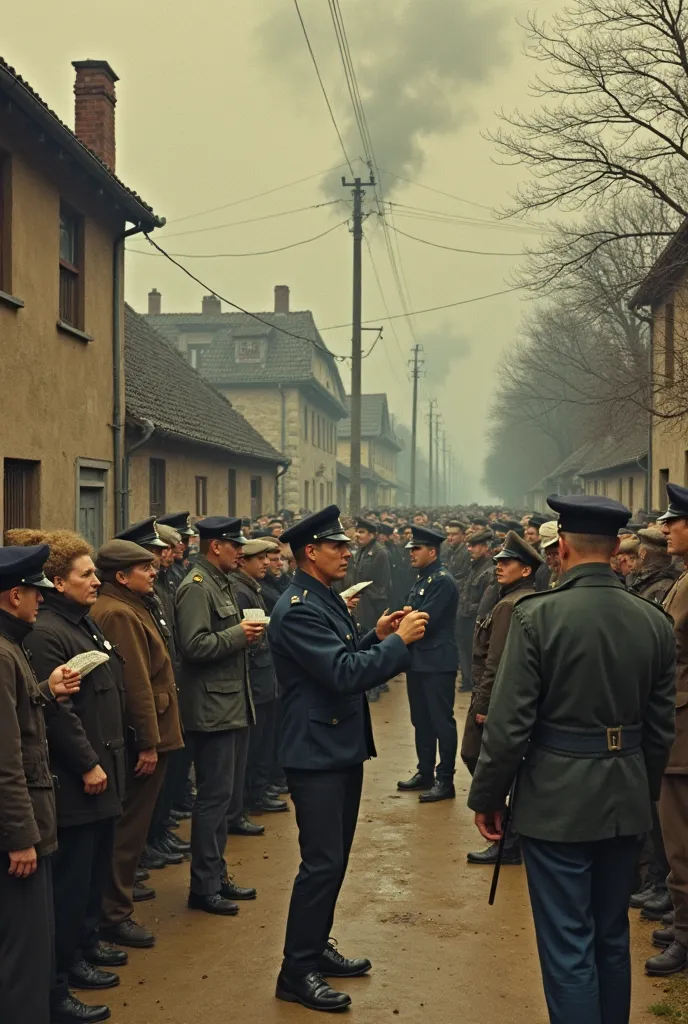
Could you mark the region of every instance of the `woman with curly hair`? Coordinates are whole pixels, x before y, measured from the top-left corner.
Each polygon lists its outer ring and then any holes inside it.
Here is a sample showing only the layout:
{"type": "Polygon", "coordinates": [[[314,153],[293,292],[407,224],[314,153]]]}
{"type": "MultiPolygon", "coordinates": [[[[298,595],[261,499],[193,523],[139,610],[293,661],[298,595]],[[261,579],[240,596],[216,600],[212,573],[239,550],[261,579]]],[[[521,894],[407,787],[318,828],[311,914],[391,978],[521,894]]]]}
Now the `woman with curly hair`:
{"type": "MultiPolygon", "coordinates": [[[[125,782],[123,695],[119,658],[90,615],[100,585],[89,544],[76,533],[62,530],[40,534],[40,541],[51,546],[44,572],[56,588],[46,592],[34,629],[25,642],[31,653],[33,666],[41,678],[79,653],[99,651],[108,659],[82,678],[81,689],[46,725],[52,773],[56,776],[58,848],[53,860],[56,949],[56,976],[51,997],[51,1019],[56,1024],[105,1020],[110,1015],[107,1006],[87,1006],[71,994],[68,988],[103,989],[116,985],[120,978],[106,968],[125,964],[128,954],[98,940],[102,898],[111,865],[115,819],[120,815],[125,782]]],[[[37,531],[9,531],[8,543],[37,543],[37,531]]]]}

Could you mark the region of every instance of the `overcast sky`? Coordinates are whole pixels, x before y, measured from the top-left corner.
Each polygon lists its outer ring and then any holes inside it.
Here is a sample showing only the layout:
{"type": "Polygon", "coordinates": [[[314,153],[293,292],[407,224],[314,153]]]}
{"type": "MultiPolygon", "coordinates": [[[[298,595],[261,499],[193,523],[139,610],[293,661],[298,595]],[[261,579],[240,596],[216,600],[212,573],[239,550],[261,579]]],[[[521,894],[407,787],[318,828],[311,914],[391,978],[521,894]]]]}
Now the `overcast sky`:
{"type": "MultiPolygon", "coordinates": [[[[34,0],[30,7],[12,6],[3,11],[2,54],[68,124],[73,125],[73,59],[106,58],[117,74],[117,173],[169,222],[155,237],[173,254],[249,253],[288,245],[334,229],[322,239],[272,255],[181,260],[214,290],[254,312],[271,309],[274,284],[289,284],[293,309],[311,309],[331,350],[345,355],[350,345],[350,328],[325,329],[351,321],[351,238],[344,223],[348,208],[341,202],[250,223],[233,223],[351,197],[337,182],[348,169],[320,89],[292,0],[199,0],[192,6],[181,0],[123,0],[108,6],[85,0],[34,0]],[[310,180],[252,200],[246,198],[310,176],[310,180]]],[[[412,180],[412,185],[383,174],[385,198],[417,209],[394,208],[392,223],[397,229],[441,245],[510,255],[538,238],[536,228],[495,225],[489,210],[505,201],[524,171],[499,165],[493,146],[480,135],[496,123],[495,110],[528,104],[528,79],[534,69],[522,54],[523,34],[517,22],[534,4],[528,0],[340,0],[379,168],[412,180]],[[434,220],[426,210],[452,216],[434,220]]],[[[450,441],[471,480],[470,497],[479,500],[488,406],[496,397],[492,374],[509,349],[526,305],[516,293],[414,317],[415,336],[424,345],[427,375],[421,386],[424,416],[429,395],[437,398],[450,441]]],[[[405,318],[388,322],[372,265],[377,269],[390,315],[403,312],[379,217],[373,212],[365,223],[374,263],[364,246],[364,318],[385,326],[383,339],[364,363],[363,391],[387,391],[392,413],[410,423],[411,391],[406,367],[414,337],[405,318]]],[[[519,257],[470,255],[431,247],[392,232],[413,311],[453,303],[505,289],[519,257]]],[[[300,0],[300,7],[347,151],[357,173],[368,173],[359,158],[363,153],[325,0],[300,0]]],[[[164,258],[131,252],[127,259],[126,298],[137,309],[144,312],[150,287],[162,291],[164,312],[200,309],[203,290],[164,258]]],[[[538,11],[547,12],[558,0],[537,0],[538,11]]],[[[129,245],[146,252],[146,242],[129,245]]],[[[347,363],[341,368],[348,389],[347,363]]]]}

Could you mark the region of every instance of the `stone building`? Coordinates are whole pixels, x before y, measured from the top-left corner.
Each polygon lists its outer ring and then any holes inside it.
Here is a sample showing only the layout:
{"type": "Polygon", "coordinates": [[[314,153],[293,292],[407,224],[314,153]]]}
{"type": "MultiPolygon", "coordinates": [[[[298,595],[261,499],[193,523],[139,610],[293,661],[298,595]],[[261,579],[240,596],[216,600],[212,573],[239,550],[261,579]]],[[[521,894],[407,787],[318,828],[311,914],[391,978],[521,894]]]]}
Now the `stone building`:
{"type": "Polygon", "coordinates": [[[79,528],[97,545],[121,522],[122,477],[124,464],[123,293],[123,237],[126,230],[151,230],[162,223],[147,204],[115,176],[115,74],[105,61],[75,61],[75,132],[69,129],[13,68],[0,60],[0,377],[3,386],[0,407],[0,466],[4,478],[0,502],[0,534],[15,526],[79,528]]]}
{"type": "Polygon", "coordinates": [[[276,481],[288,464],[286,459],[209,383],[144,318],[127,306],[125,310],[125,347],[127,456],[125,483],[129,520],[136,521],[147,516],[188,509],[193,516],[216,515],[256,516],[275,507],[276,481]]]}
{"type": "Polygon", "coordinates": [[[255,314],[260,320],[241,313],[223,312],[219,298],[205,295],[200,313],[163,313],[161,293],[151,290],[146,321],[167,338],[199,373],[214,385],[271,445],[289,460],[289,470],[280,477],[276,505],[292,509],[321,507],[336,499],[337,422],[346,416],[345,395],[337,365],[319,333],[311,311],[290,311],[289,288],[277,285],[273,312],[255,314]]]}
{"type": "MultiPolygon", "coordinates": [[[[403,449],[394,431],[390,417],[386,393],[362,394],[361,419],[361,504],[365,507],[396,504],[398,499],[397,455],[403,449]]],[[[344,508],[348,506],[350,479],[350,453],[351,423],[348,416],[338,424],[337,450],[339,483],[338,494],[344,508]]],[[[350,408],[350,396],[346,396],[347,414],[350,408]]]]}

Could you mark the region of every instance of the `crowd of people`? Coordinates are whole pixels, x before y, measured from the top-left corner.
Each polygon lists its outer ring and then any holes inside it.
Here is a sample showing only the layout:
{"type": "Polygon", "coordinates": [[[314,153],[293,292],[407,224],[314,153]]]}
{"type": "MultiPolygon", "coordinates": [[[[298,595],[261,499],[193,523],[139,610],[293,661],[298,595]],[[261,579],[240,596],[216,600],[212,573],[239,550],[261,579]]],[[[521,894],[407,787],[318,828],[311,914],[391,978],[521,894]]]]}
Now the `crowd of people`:
{"type": "MultiPolygon", "coordinates": [[[[266,830],[253,816],[290,813],[286,795],[299,779],[297,771],[285,776],[281,751],[296,739],[285,735],[282,679],[274,661],[288,658],[289,620],[280,604],[281,633],[265,627],[300,568],[288,542],[310,518],[306,509],[251,519],[210,516],[191,524],[187,512],[152,517],[129,527],[94,552],[84,538],[68,530],[10,529],[0,550],[0,1003],[5,1024],[65,1024],[106,1020],[108,1005],[87,1005],[74,993],[115,987],[129,948],[151,948],[157,937],[135,919],[135,903],[155,899],[152,872],[190,859],[189,909],[230,917],[257,891],[235,880],[225,860],[226,835],[255,836],[266,830]],[[180,821],[191,818],[190,843],[177,836],[180,821]]],[[[478,506],[432,509],[367,509],[337,525],[353,552],[333,589],[343,594],[345,640],[369,634],[389,620],[388,634],[398,630],[402,613],[419,613],[404,664],[418,764],[397,786],[429,803],[455,798],[456,756],[475,774],[493,692],[515,609],[527,595],[556,588],[561,578],[560,526],[554,501],[550,514],[478,506]],[[456,689],[471,695],[461,740],[454,710],[456,689]]],[[[648,960],[647,971],[661,976],[682,969],[688,958],[688,882],[682,824],[688,810],[683,784],[688,763],[678,757],[664,798],[672,813],[660,816],[653,803],[653,823],[637,863],[638,883],[630,905],[661,925],[652,938],[662,952],[648,960]]],[[[688,610],[681,578],[688,553],[688,493],[675,488],[668,513],[641,513],[617,530],[620,543],[610,562],[617,580],[628,591],[665,606],[674,618],[680,665],[688,610]]],[[[510,826],[501,850],[496,838],[483,850],[467,853],[469,864],[522,863],[520,839],[510,826]]],[[[281,995],[326,1010],[331,990],[306,993],[286,974],[281,995]]],[[[328,942],[317,963],[318,976],[356,973],[328,942]]],[[[373,685],[356,684],[369,703],[379,701],[388,688],[385,679],[373,685]]],[[[306,601],[299,590],[289,598],[294,605],[306,601]]]]}

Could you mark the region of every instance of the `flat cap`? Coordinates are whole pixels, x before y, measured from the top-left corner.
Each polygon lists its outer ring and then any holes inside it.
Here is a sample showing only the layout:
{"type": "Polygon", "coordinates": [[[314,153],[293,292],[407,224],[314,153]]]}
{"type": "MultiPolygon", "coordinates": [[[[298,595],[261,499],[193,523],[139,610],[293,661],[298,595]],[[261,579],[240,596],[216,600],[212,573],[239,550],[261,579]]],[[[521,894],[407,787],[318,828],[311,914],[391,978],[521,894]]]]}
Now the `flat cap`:
{"type": "Polygon", "coordinates": [[[553,520],[545,521],[539,528],[540,542],[540,550],[544,550],[559,542],[559,526],[557,521],[553,520]]]}
{"type": "Polygon", "coordinates": [[[340,510],[338,506],[333,504],[318,512],[312,513],[304,517],[293,525],[281,535],[280,542],[291,546],[292,552],[303,548],[306,544],[324,540],[339,542],[350,542],[350,538],[346,534],[340,520],[340,510]]]}
{"type": "Polygon", "coordinates": [[[260,538],[254,538],[244,543],[241,554],[245,557],[249,557],[273,551],[280,551],[279,545],[273,541],[260,538]]]}
{"type": "Polygon", "coordinates": [[[387,522],[381,522],[378,527],[378,532],[388,537],[393,535],[395,528],[394,524],[387,522]]]}
{"type": "MultiPolygon", "coordinates": [[[[601,496],[577,494],[575,495],[552,495],[547,498],[547,503],[560,517],[559,527],[561,532],[587,534],[612,537],[617,537],[619,529],[625,526],[631,517],[631,511],[621,503],[613,499],[601,496]]],[[[688,511],[684,514],[688,517],[688,511]]]]}
{"type": "Polygon", "coordinates": [[[493,523],[492,526],[493,531],[505,535],[508,531],[513,531],[522,537],[524,532],[524,527],[519,521],[512,519],[508,519],[506,520],[498,520],[493,523]]]}
{"type": "Polygon", "coordinates": [[[535,572],[539,566],[543,564],[544,560],[536,550],[529,544],[515,531],[511,530],[506,535],[502,549],[499,553],[494,556],[494,561],[505,560],[517,560],[530,567],[535,572]]]}
{"type": "Polygon", "coordinates": [[[640,542],[639,538],[632,534],[621,540],[619,547],[619,554],[631,554],[638,555],[640,548],[640,542]]]}
{"type": "Polygon", "coordinates": [[[158,526],[164,525],[173,527],[182,537],[187,536],[195,536],[196,532],[189,522],[190,512],[183,512],[171,513],[158,517],[157,522],[158,526]]]}
{"type": "Polygon", "coordinates": [[[153,516],[135,523],[118,533],[114,539],[126,540],[145,547],[166,547],[167,545],[160,537],[156,527],[156,517],[153,516]]]}
{"type": "Polygon", "coordinates": [[[666,487],[668,499],[668,507],[666,512],[657,518],[656,522],[665,522],[673,519],[682,518],[688,518],[688,488],[672,483],[667,483],[666,487]]]}
{"type": "Polygon", "coordinates": [[[433,527],[414,525],[412,527],[412,540],[406,544],[406,548],[412,548],[422,546],[427,546],[439,548],[446,539],[446,535],[443,531],[433,527]]]}
{"type": "Polygon", "coordinates": [[[546,517],[539,513],[535,513],[528,516],[528,525],[535,526],[539,528],[547,522],[549,521],[546,517]]]}
{"type": "Polygon", "coordinates": [[[668,546],[668,539],[660,529],[650,527],[638,530],[638,538],[641,545],[647,547],[660,551],[666,551],[668,546]]]}
{"type": "Polygon", "coordinates": [[[150,564],[155,560],[155,556],[147,549],[132,541],[116,538],[103,545],[96,554],[95,563],[97,568],[103,570],[116,570],[128,568],[137,564],[150,564]]]}
{"type": "Polygon", "coordinates": [[[210,516],[199,521],[196,528],[201,539],[208,540],[227,540],[242,546],[246,544],[246,539],[241,532],[242,520],[236,517],[210,516]]]}
{"type": "Polygon", "coordinates": [[[47,544],[36,544],[38,545],[0,547],[0,592],[9,590],[19,586],[30,586],[47,589],[52,589],[53,585],[43,573],[43,567],[49,556],[51,550],[47,544]]]}
{"type": "Polygon", "coordinates": [[[364,529],[372,533],[377,533],[379,529],[380,525],[378,522],[364,518],[358,517],[356,520],[356,527],[360,529],[364,529]]]}
{"type": "Polygon", "coordinates": [[[171,526],[162,524],[158,521],[156,525],[160,539],[169,547],[173,547],[180,543],[182,539],[181,534],[171,526]]]}
{"type": "Polygon", "coordinates": [[[489,529],[485,529],[469,536],[466,541],[466,545],[469,547],[481,544],[490,544],[494,538],[493,532],[489,529]]]}

